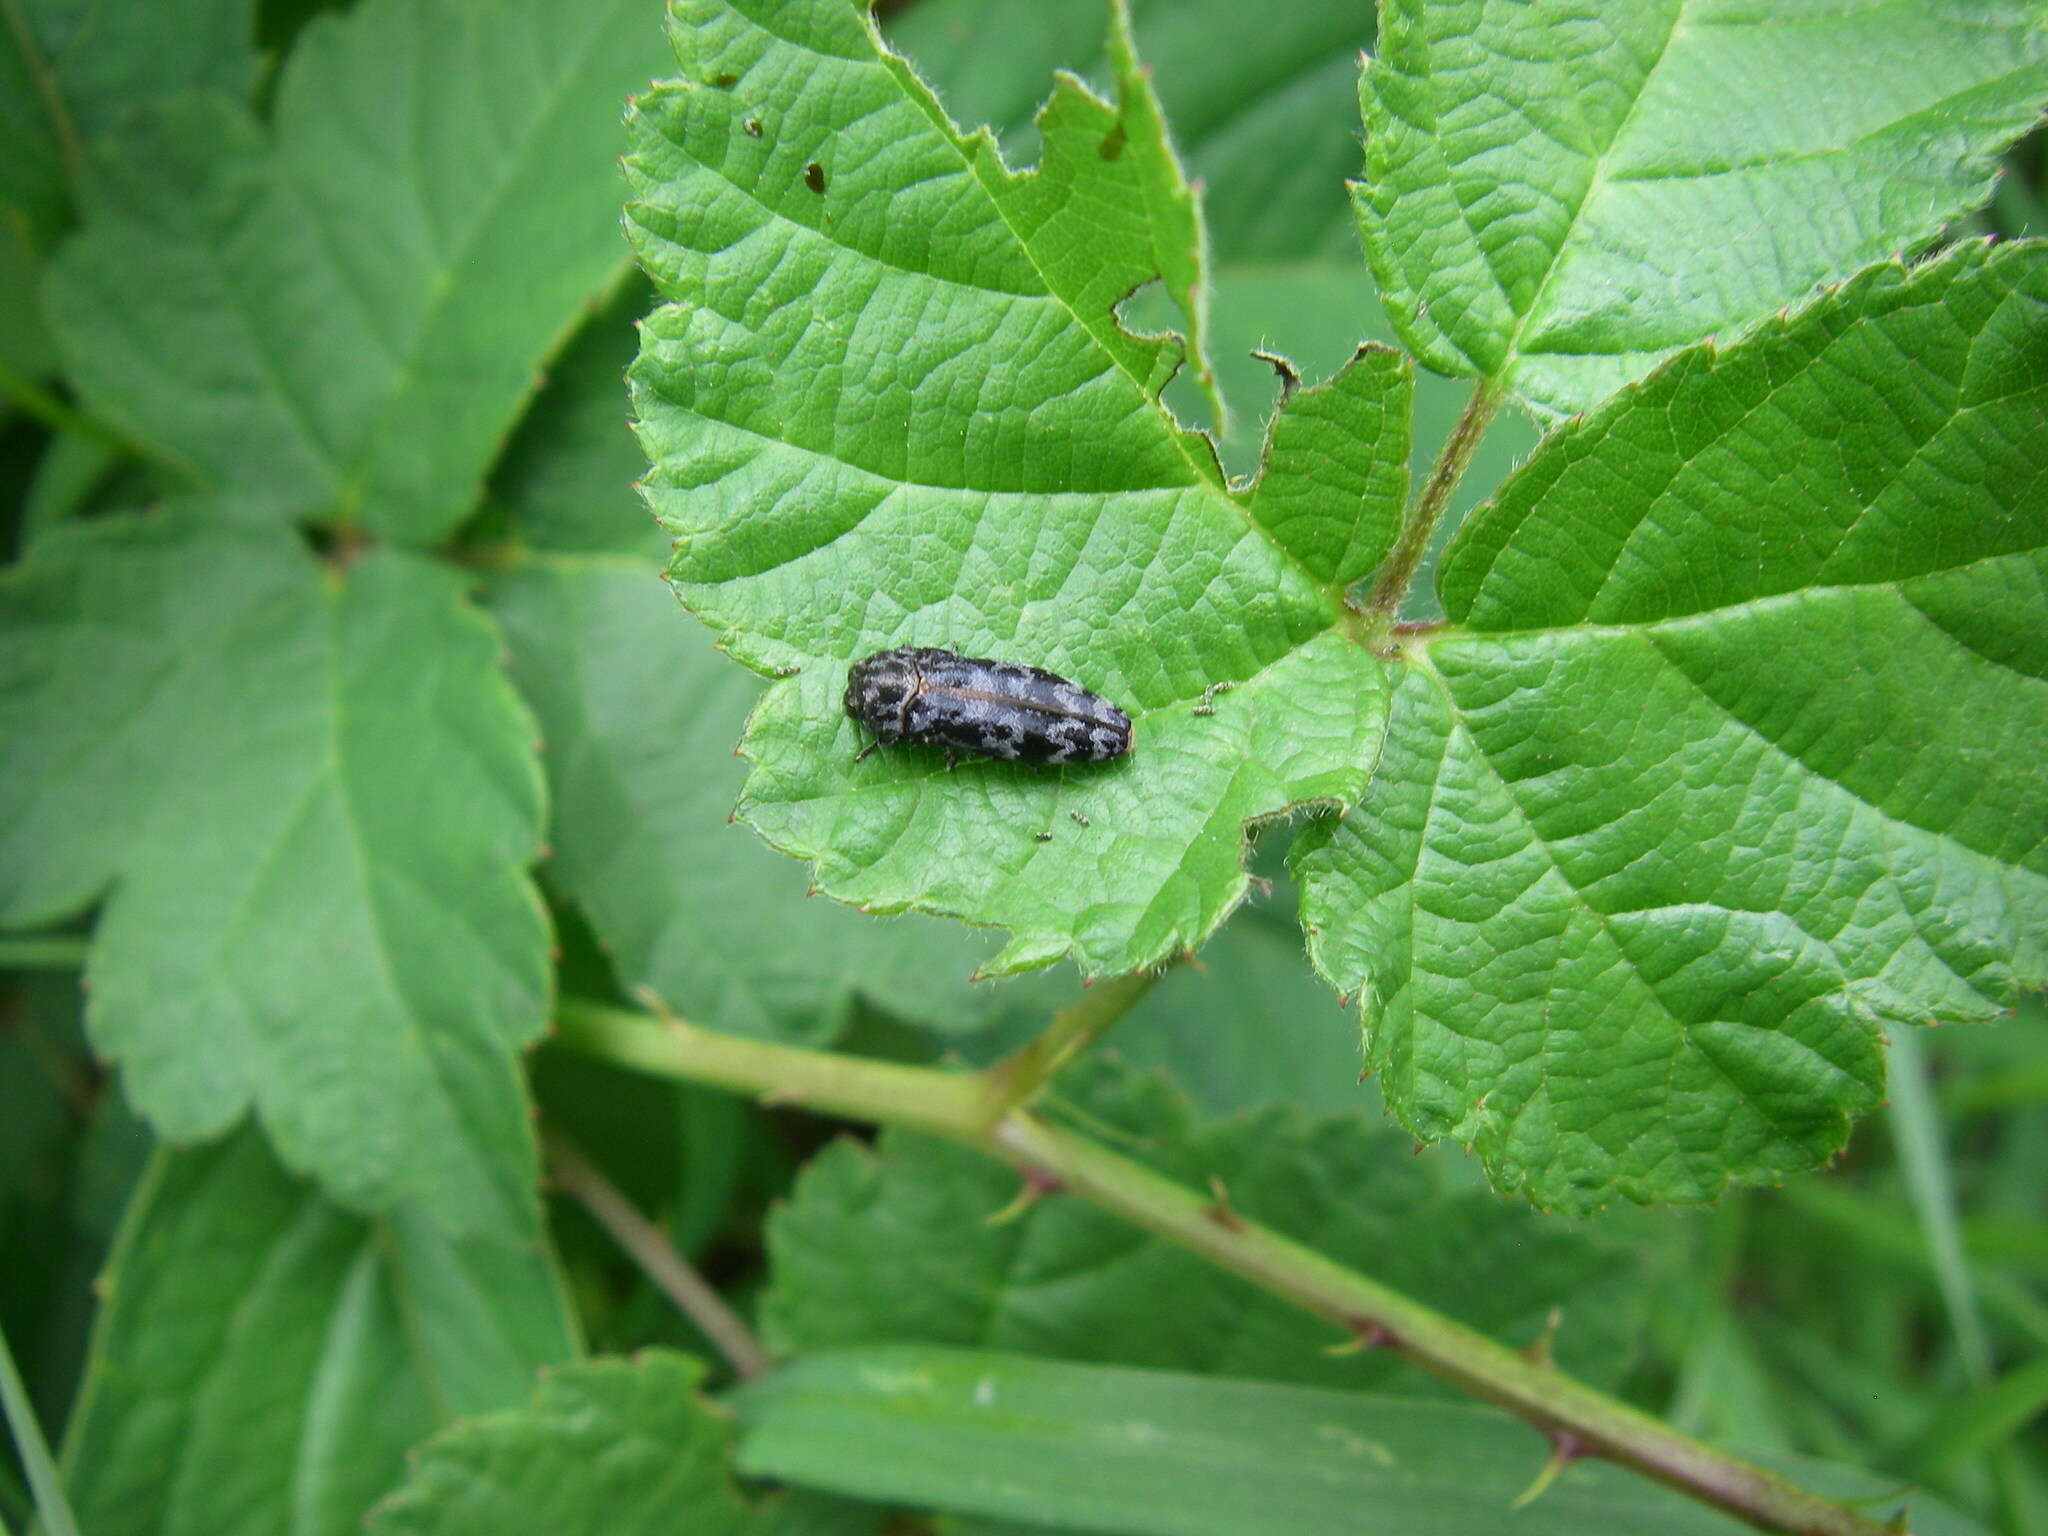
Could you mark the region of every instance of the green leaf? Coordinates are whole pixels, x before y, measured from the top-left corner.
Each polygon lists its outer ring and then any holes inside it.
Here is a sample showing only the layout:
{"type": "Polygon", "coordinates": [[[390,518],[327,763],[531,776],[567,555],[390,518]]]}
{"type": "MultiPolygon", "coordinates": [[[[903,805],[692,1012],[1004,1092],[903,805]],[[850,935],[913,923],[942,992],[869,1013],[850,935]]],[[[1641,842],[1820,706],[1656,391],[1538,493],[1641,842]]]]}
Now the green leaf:
{"type": "MultiPolygon", "coordinates": [[[[1117,102],[1117,118],[1095,142],[1098,158],[1108,161],[1131,160],[1127,185],[1116,185],[1120,203],[1136,193],[1150,249],[1131,273],[1141,284],[1156,274],[1183,317],[1182,337],[1191,378],[1208,400],[1213,423],[1220,432],[1224,413],[1207,353],[1208,311],[1208,237],[1201,206],[1180,168],[1162,107],[1150,83],[1150,70],[1139,64],[1128,4],[1113,3],[1107,54],[1117,102]]],[[[1057,173],[1063,161],[1100,130],[1100,114],[1093,102],[1081,114],[1078,132],[1064,123],[1056,87],[1053,107],[1038,119],[1050,149],[1041,170],[1057,173]],[[1078,143],[1066,143],[1069,132],[1078,143]]],[[[1111,179],[1097,172],[1084,178],[1105,192],[1111,179]]],[[[1090,302],[1085,290],[1074,295],[1082,303],[1090,302]]],[[[1090,262],[1111,269],[1091,252],[1090,262]]],[[[1050,245],[1041,235],[1039,242],[1049,255],[1050,245]]],[[[1020,199],[1020,212],[1030,199],[1020,199]]]]}
{"type": "Polygon", "coordinates": [[[115,138],[83,229],[54,260],[47,300],[74,382],[94,408],[254,512],[356,523],[388,539],[431,545],[446,536],[476,500],[483,474],[534,386],[536,370],[583,306],[620,271],[613,152],[619,103],[659,60],[656,26],[641,0],[563,6],[538,0],[441,7],[424,0],[368,0],[344,18],[320,18],[303,32],[280,79],[272,133],[220,100],[190,99],[142,116],[115,138]]]}
{"type": "Polygon", "coordinates": [[[1364,345],[1330,380],[1295,393],[1286,393],[1269,426],[1260,475],[1247,500],[1248,512],[1319,581],[1346,587],[1371,574],[1388,553],[1399,530],[1400,509],[1406,497],[1411,363],[1393,350],[1364,345]]]}
{"type": "Polygon", "coordinates": [[[1919,1225],[1943,1303],[1948,1330],[1970,1385],[1981,1388],[1993,1374],[1993,1352],[1979,1304],[1971,1262],[1965,1253],[1954,1166],[1944,1127],[1937,1111],[1926,1054],[1917,1036],[1905,1030],[1889,1043],[1889,1129],[1906,1196],[1919,1225]]]}
{"type": "Polygon", "coordinates": [[[65,1450],[69,1486],[83,1526],[97,1536],[293,1531],[303,1536],[359,1532],[365,1510],[403,1474],[405,1450],[439,1424],[521,1400],[536,1368],[574,1356],[576,1335],[548,1261],[538,1249],[454,1241],[413,1215],[371,1221],[344,1212],[276,1165],[258,1134],[246,1129],[214,1145],[158,1156],[137,1195],[106,1278],[87,1387],[65,1450]]]}
{"type": "MultiPolygon", "coordinates": [[[[969,1151],[891,1130],[876,1148],[843,1141],[808,1165],[791,1202],[769,1218],[772,1285],[761,1306],[770,1347],[785,1353],[851,1343],[910,1341],[993,1347],[1075,1359],[1350,1387],[1438,1390],[1397,1361],[1373,1354],[1332,1357],[1332,1328],[1188,1254],[1079,1202],[1051,1196],[1014,1219],[988,1224],[1016,1193],[1016,1176],[969,1151]]],[[[1564,1311],[1554,1348],[1561,1365],[1592,1380],[1613,1381],[1631,1360],[1639,1320],[1634,1263],[1606,1245],[1503,1204],[1484,1190],[1453,1191],[1454,1171],[1416,1157],[1408,1139],[1351,1115],[1314,1121],[1285,1105],[1196,1127],[1184,1102],[1161,1082],[1090,1060],[1059,1078],[1058,1093],[1145,1161],[1196,1190],[1220,1183],[1234,1209],[1511,1343],[1530,1344],[1544,1333],[1553,1306],[1564,1311]]]]}
{"type": "Polygon", "coordinates": [[[1577,428],[1555,435],[1455,540],[1440,577],[1450,627],[1412,645],[1371,795],[1349,821],[1316,827],[1297,844],[1296,869],[1318,967],[1369,1008],[1369,1059],[1403,1124],[1477,1149],[1498,1185],[1577,1211],[1613,1198],[1707,1201],[1729,1180],[1766,1181],[1825,1161],[1882,1088],[1881,1028],[1913,1022],[1989,1019],[2048,978],[2047,631],[2039,624],[2048,552],[2037,447],[2048,389],[2048,249],[1974,247],[1912,274],[1885,266],[1734,350],[1692,350],[1577,428]]]}
{"type": "Polygon", "coordinates": [[[867,1511],[802,1494],[749,1500],[734,1486],[728,1469],[729,1425],[698,1396],[704,1369],[695,1359],[667,1351],[650,1349],[630,1362],[604,1359],[548,1373],[530,1406],[497,1413],[451,1430],[421,1447],[405,1485],[377,1508],[368,1524],[372,1536],[505,1536],[512,1532],[547,1532],[549,1536],[665,1536],[684,1530],[695,1536],[804,1536],[872,1530],[877,1518],[867,1511]]]}
{"type": "Polygon", "coordinates": [[[1697,0],[1659,0],[1593,16],[1560,2],[1511,7],[1385,0],[1377,55],[1360,83],[1367,138],[1365,183],[1356,196],[1360,229],[1390,317],[1416,356],[1439,371],[1497,379],[1541,415],[1578,412],[1644,373],[1675,348],[1758,319],[1864,264],[1922,244],[1990,194],[1997,152],[2035,123],[2048,96],[2048,37],[2038,5],[1958,0],[1883,0],[1854,7],[1702,4],[1697,0]]]}
{"type": "MultiPolygon", "coordinates": [[[[628,166],[638,196],[628,213],[643,261],[670,304],[649,319],[634,385],[653,505],[679,541],[670,579],[738,659],[778,677],[752,718],[743,749],[754,765],[740,814],[777,848],[814,861],[819,890],[877,911],[918,908],[1012,931],[991,971],[1025,970],[1073,953],[1086,974],[1130,971],[1201,942],[1244,896],[1243,825],[1309,803],[1343,806],[1356,797],[1379,735],[1383,673],[1354,639],[1342,592],[1254,522],[1204,440],[1182,431],[1156,401],[1179,347],[1122,331],[1112,308],[1157,269],[1154,229],[1138,211],[1171,191],[1142,175],[1150,156],[1106,152],[1129,134],[1128,114],[1062,82],[1042,118],[1048,153],[1037,173],[1012,175],[985,134],[962,139],[851,4],[805,7],[768,25],[716,0],[691,0],[674,13],[686,77],[641,99],[628,166]],[[1134,752],[1113,766],[1056,775],[979,761],[946,776],[935,755],[910,748],[854,763],[861,737],[840,706],[847,664],[903,642],[1047,665],[1100,692],[1134,716],[1134,752]]],[[[1343,503],[1365,528],[1384,510],[1343,503]]]]}
{"type": "Polygon", "coordinates": [[[522,571],[494,585],[491,602],[511,645],[513,677],[541,719],[554,813],[549,868],[558,887],[580,905],[607,946],[621,981],[651,988],[676,1012],[710,1028],[818,1044],[838,1036],[858,995],[920,1024],[952,1029],[982,1023],[1004,997],[996,986],[969,987],[969,979],[994,948],[985,938],[921,916],[883,922],[805,897],[804,873],[729,822],[744,769],[729,759],[760,686],[681,624],[652,562],[563,560],[522,571]]]}
{"type": "Polygon", "coordinates": [[[1989,1383],[1978,1384],[1924,1416],[1922,1431],[1903,1452],[1900,1459],[1932,1476],[1966,1460],[2011,1449],[2010,1442],[2048,1411],[2048,1354],[2018,1365],[1989,1383]]]}
{"type": "Polygon", "coordinates": [[[233,100],[245,99],[256,76],[252,0],[196,0],[166,7],[151,0],[110,0],[88,5],[72,0],[8,0],[0,26],[0,154],[0,362],[32,376],[50,369],[55,360],[36,292],[43,260],[69,223],[90,175],[89,154],[126,114],[185,93],[214,93],[233,100]]]}
{"type": "MultiPolygon", "coordinates": [[[[838,1351],[800,1360],[737,1392],[740,1469],[865,1498],[1057,1527],[1163,1536],[1296,1536],[1494,1533],[1509,1528],[1528,1536],[1583,1536],[1587,1532],[1656,1532],[1660,1536],[1735,1536],[1749,1526],[1596,1458],[1573,1461],[1528,1508],[1509,1510],[1543,1461],[1544,1443],[1530,1427],[1489,1408],[1038,1360],[966,1350],[883,1347],[838,1351]]],[[[1857,1497],[1876,1521],[1905,1506],[1894,1479],[1829,1467],[1838,1495],[1857,1497]]],[[[1982,1528],[1916,1495],[1911,1504],[1915,1532],[1981,1536],[1982,1528]]]]}
{"type": "MultiPolygon", "coordinates": [[[[1359,52],[1373,42],[1373,19],[1370,5],[1330,5],[1318,0],[1269,0],[1250,26],[1236,0],[1132,0],[1138,50],[1153,68],[1153,81],[1188,172],[1202,183],[1208,221],[1218,257],[1298,260],[1313,253],[1357,260],[1344,183],[1356,170],[1355,81],[1359,52]]],[[[1033,156],[1038,146],[1029,121],[1055,70],[1066,67],[1091,79],[1109,80],[1107,0],[1040,0],[1028,6],[992,0],[922,0],[887,21],[889,44],[907,54],[959,122],[990,124],[999,131],[1012,164],[1033,156]]]]}
{"type": "MultiPolygon", "coordinates": [[[[1224,460],[1233,473],[1257,467],[1262,423],[1276,393],[1276,367],[1265,359],[1276,355],[1288,359],[1303,379],[1322,380],[1335,373],[1356,349],[1358,339],[1391,343],[1397,340],[1380,309],[1368,274],[1356,260],[1226,263],[1217,270],[1211,307],[1213,348],[1232,427],[1221,443],[1224,460]]],[[[1471,507],[1484,500],[1517,461],[1526,457],[1538,438],[1533,426],[1518,412],[1499,415],[1474,452],[1456,488],[1434,543],[1439,549],[1471,507]]],[[[1424,371],[1415,375],[1409,464],[1411,483],[1422,483],[1470,397],[1471,384],[1424,371]]],[[[1433,583],[1417,580],[1400,616],[1418,620],[1439,617],[1433,583]]]]}
{"type": "MultiPolygon", "coordinates": [[[[83,514],[98,495],[116,481],[118,471],[125,466],[123,455],[112,445],[81,433],[53,436],[36,462],[35,474],[24,495],[21,510],[21,543],[29,543],[41,530],[67,518],[83,514]]],[[[123,500],[118,504],[124,508],[135,505],[135,500],[123,500]]]]}
{"type": "Polygon", "coordinates": [[[1360,1041],[1357,1015],[1342,1011],[1305,959],[1290,892],[1242,908],[1203,950],[1199,965],[1176,967],[1122,1020],[1102,1047],[1139,1067],[1161,1069],[1205,1114],[1224,1114],[1286,1101],[1313,1115],[1378,1113],[1378,1091],[1359,1083],[1360,1041]]]}
{"type": "Polygon", "coordinates": [[[638,347],[637,318],[646,311],[650,293],[643,282],[622,283],[619,295],[592,319],[550,367],[547,381],[493,471],[491,495],[528,548],[551,552],[639,555],[648,570],[656,570],[668,554],[668,542],[633,488],[647,465],[626,419],[623,379],[638,347]]]}
{"type": "Polygon", "coordinates": [[[0,161],[0,219],[25,232],[33,249],[45,249],[63,226],[87,169],[87,148],[105,137],[122,117],[145,105],[187,93],[209,93],[239,100],[254,82],[253,0],[200,0],[169,8],[145,0],[107,0],[88,6],[73,0],[10,0],[0,32],[0,135],[9,151],[0,161]]]}
{"type": "Polygon", "coordinates": [[[533,1231],[532,1147],[516,1052],[540,1030],[548,986],[546,922],[524,870],[536,854],[543,803],[530,720],[499,670],[493,628],[462,602],[457,575],[398,553],[371,553],[345,568],[320,568],[286,530],[227,531],[181,514],[100,519],[50,530],[0,585],[0,742],[0,923],[41,924],[105,897],[89,963],[90,1029],[96,1049],[123,1062],[133,1103],[173,1140],[218,1135],[253,1105],[289,1167],[316,1175],[342,1203],[378,1208],[412,1202],[454,1230],[514,1237],[533,1231]]]}

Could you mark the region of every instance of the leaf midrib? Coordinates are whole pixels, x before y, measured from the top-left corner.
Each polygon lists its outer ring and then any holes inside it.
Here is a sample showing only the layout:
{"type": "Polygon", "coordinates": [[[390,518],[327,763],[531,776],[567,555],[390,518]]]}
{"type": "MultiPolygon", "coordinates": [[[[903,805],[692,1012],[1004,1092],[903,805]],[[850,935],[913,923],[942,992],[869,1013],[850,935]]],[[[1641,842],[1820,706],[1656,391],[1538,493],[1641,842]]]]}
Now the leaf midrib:
{"type": "MultiPolygon", "coordinates": [[[[1706,692],[1692,675],[1654,644],[1658,625],[1599,630],[1581,629],[1562,633],[1603,634],[1622,640],[1648,640],[1660,664],[1706,707],[1805,778],[1823,784],[1872,815],[1882,826],[1902,828],[1954,850],[1959,856],[2010,872],[2018,878],[2048,880],[2022,865],[1977,848],[1952,832],[1924,825],[1874,802],[1847,783],[1812,766],[1764,730],[1706,692]]],[[[1548,843],[1537,834],[1511,782],[1492,768],[1492,756],[1465,725],[1465,716],[1448,681],[1425,661],[1424,670],[1443,690],[1446,705],[1473,748],[1476,759],[1485,762],[1528,829],[1531,839],[1548,849],[1548,843]]],[[[1914,909],[1898,886],[1896,866],[1887,864],[1885,874],[1897,913],[1911,924],[1917,937],[1922,931],[1914,909]]],[[[1986,995],[1971,978],[1960,973],[1940,949],[1922,938],[1922,944],[1965,988],[1981,997],[1986,995]]],[[[1552,859],[1553,864],[1587,909],[1602,920],[1619,915],[1594,906],[1552,859]]],[[[1837,952],[1837,941],[1810,931],[1789,913],[1782,913],[1831,956],[1837,952]]],[[[1719,911],[1746,911],[1714,902],[1719,911]]],[[[2048,832],[2035,847],[2048,843],[2048,832]]]]}
{"type": "MultiPolygon", "coordinates": [[[[492,228],[501,208],[530,167],[529,151],[536,142],[544,141],[570,91],[602,41],[611,14],[619,8],[616,3],[588,28],[544,97],[534,98],[525,134],[500,156],[500,174],[487,195],[476,204],[476,215],[443,262],[427,275],[433,296],[403,348],[377,412],[365,425],[360,447],[342,469],[340,492],[343,510],[351,515],[359,510],[364,484],[386,437],[382,430],[418,375],[424,343],[454,298],[465,291],[454,279],[486,229],[492,228]]],[[[479,483],[471,500],[483,494],[479,483]]]]}
{"type": "MultiPolygon", "coordinates": [[[[1568,251],[1589,208],[1610,183],[1609,162],[1626,135],[1654,79],[1670,57],[1673,44],[1688,17],[1694,0],[1678,0],[1663,44],[1649,68],[1644,70],[1630,105],[1594,158],[1586,186],[1551,254],[1539,284],[1526,305],[1522,306],[1509,336],[1497,378],[1506,380],[1522,356],[1522,341],[1533,317],[1540,311],[1568,251]]],[[[1490,253],[1487,267],[1494,270],[1490,253]]]]}
{"type": "MultiPolygon", "coordinates": [[[[1496,769],[1492,757],[1469,727],[1466,716],[1447,680],[1431,668],[1423,668],[1429,685],[1439,690],[1453,730],[1470,745],[1472,762],[1482,765],[1524,833],[1527,846],[1540,852],[1545,865],[1572,895],[1577,908],[1591,917],[1605,944],[1674,1031],[1684,1048],[1667,1056],[1664,1089],[1667,1099],[1676,1095],[1674,1081],[1679,1061],[1688,1053],[1712,1069],[1772,1133],[1797,1146],[1802,1139],[1782,1129],[1777,1118],[1726,1071],[1714,1054],[1691,1043],[1693,1030],[1723,1022],[1746,1028],[1739,1020],[1688,1020],[1679,1016],[1665,1000],[1661,987],[1644,973],[1631,947],[1612,930],[1612,919],[1628,914],[1612,913],[1593,903],[1555,854],[1550,840],[1538,831],[1514,784],[1496,769]]],[[[1549,1074],[1546,1070],[1507,1120],[1492,1122],[1502,1139],[1498,1157],[1507,1158],[1513,1130],[1538,1102],[1548,1099],[1549,1074]]],[[[1624,1155],[1602,1145],[1614,1168],[1606,1180],[1610,1189],[1654,1191],[1655,1170],[1624,1173],[1624,1155]]],[[[1803,1041],[1780,1034],[1838,1080],[1854,1081],[1848,1072],[1803,1041]]],[[[1735,1181],[1736,1173],[1723,1165],[1708,1170],[1714,1188],[1704,1199],[1711,1200],[1735,1181]]],[[[1544,1008],[1541,1043],[1533,1059],[1546,1063],[1551,1057],[1552,1024],[1548,1007],[1544,1008]]],[[[1810,933],[1788,914],[1783,914],[1820,949],[1833,957],[1834,947],[1827,939],[1810,933]]],[[[1782,754],[1782,749],[1759,735],[1765,745],[1782,754]]]]}

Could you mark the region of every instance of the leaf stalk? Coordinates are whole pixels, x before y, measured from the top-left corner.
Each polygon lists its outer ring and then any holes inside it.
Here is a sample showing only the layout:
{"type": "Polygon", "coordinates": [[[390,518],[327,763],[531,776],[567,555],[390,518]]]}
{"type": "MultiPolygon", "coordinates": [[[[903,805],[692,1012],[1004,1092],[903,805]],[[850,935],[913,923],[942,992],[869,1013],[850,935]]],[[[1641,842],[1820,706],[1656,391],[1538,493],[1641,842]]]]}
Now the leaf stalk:
{"type": "Polygon", "coordinates": [[[1455,490],[1503,397],[1500,387],[1484,379],[1475,386],[1425,482],[1404,515],[1395,546],[1378,573],[1366,603],[1367,611],[1390,624],[1395,618],[1455,490]]]}
{"type": "Polygon", "coordinates": [[[991,1088],[986,1125],[992,1127],[1011,1111],[1029,1102],[1057,1073],[1097,1041],[1152,990],[1165,971],[1164,967],[1119,977],[1084,994],[1078,1002],[1055,1013],[1047,1029],[983,1073],[991,1088]]]}
{"type": "MultiPolygon", "coordinates": [[[[1359,1338],[1368,1338],[1461,1389],[1519,1416],[1557,1443],[1615,1461],[1762,1529],[1805,1536],[1895,1536],[1897,1531],[1672,1428],[1648,1413],[1585,1385],[1249,1219],[1217,1221],[1215,1201],[1021,1107],[990,1119],[991,1085],[1006,1063],[988,1073],[946,1071],[856,1058],[716,1033],[679,1021],[565,998],[559,1009],[557,1039],[570,1048],[637,1070],[931,1135],[1002,1160],[1033,1182],[1050,1184],[1190,1252],[1359,1338]]],[[[1040,1037],[1054,1043],[1086,1036],[1084,1024],[1069,1024],[1040,1037]]]]}

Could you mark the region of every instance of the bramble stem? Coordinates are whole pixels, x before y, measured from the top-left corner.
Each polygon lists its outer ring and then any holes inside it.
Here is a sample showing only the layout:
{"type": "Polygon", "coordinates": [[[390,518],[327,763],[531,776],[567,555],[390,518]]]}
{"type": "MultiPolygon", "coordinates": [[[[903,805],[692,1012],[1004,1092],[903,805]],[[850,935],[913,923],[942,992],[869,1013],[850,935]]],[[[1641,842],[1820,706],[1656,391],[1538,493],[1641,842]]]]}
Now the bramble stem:
{"type": "Polygon", "coordinates": [[[765,1373],[773,1362],[737,1313],[733,1311],[715,1289],[678,1253],[666,1234],[645,1217],[578,1148],[556,1132],[545,1136],[548,1167],[557,1187],[577,1201],[693,1325],[720,1351],[740,1379],[751,1379],[765,1373]]]}
{"type": "Polygon", "coordinates": [[[995,1090],[987,1111],[990,1126],[1012,1110],[1026,1104],[1069,1062],[1093,1044],[1150,992],[1165,972],[1162,968],[1124,976],[1089,990],[1078,1002],[1055,1013],[1047,1029],[988,1069],[986,1075],[995,1090]]]}
{"type": "Polygon", "coordinates": [[[848,1057],[715,1033],[686,1023],[568,999],[559,1009],[558,1039],[571,1048],[638,1070],[932,1135],[998,1158],[1042,1188],[1062,1190],[1190,1252],[1335,1325],[1363,1343],[1385,1348],[1464,1390],[1514,1413],[1575,1454],[1601,1455],[1766,1530],[1809,1536],[1898,1536],[1896,1531],[1676,1430],[1651,1415],[1533,1360],[1198,1193],[1025,1109],[1011,1108],[990,1121],[990,1105],[1002,1102],[1001,1064],[987,1072],[944,1071],[848,1057]]]}
{"type": "Polygon", "coordinates": [[[564,998],[557,1007],[556,1038],[573,1049],[649,1074],[713,1086],[766,1101],[862,1121],[893,1124],[948,1140],[973,1140],[986,1122],[987,1092],[979,1073],[940,1071],[789,1046],[706,1030],[674,1017],[657,1018],[636,1011],[564,998]]]}
{"type": "Polygon", "coordinates": [[[1391,622],[1396,616],[1452,495],[1503,398],[1498,387],[1483,379],[1476,385],[1419,493],[1404,514],[1402,527],[1393,549],[1377,576],[1366,604],[1367,610],[1391,622]]]}

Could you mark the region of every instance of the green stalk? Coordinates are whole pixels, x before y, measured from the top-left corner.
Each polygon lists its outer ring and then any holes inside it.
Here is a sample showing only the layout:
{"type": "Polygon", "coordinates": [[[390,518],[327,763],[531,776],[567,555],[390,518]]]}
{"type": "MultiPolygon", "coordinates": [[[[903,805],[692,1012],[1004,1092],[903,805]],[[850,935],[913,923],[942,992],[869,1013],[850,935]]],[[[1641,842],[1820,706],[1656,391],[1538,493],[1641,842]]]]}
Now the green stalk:
{"type": "Polygon", "coordinates": [[[1005,1161],[1038,1188],[1063,1190],[1174,1244],[1339,1327],[1361,1343],[1384,1347],[1472,1394],[1507,1409],[1547,1434],[1561,1461],[1592,1453],[1615,1461],[1763,1529],[1813,1536],[1897,1536],[1894,1530],[1671,1428],[1654,1417],[1524,1356],[1231,1210],[1215,1196],[1197,1194],[1133,1161],[1019,1108],[1008,1109],[1002,1063],[987,1073],[942,1071],[847,1057],[714,1033],[675,1019],[658,1020],[618,1009],[565,999],[557,1036],[567,1046],[637,1070],[933,1135],[1005,1161]]]}
{"type": "Polygon", "coordinates": [[[5,363],[0,361],[0,394],[26,414],[34,418],[55,435],[73,434],[94,440],[123,453],[139,453],[137,445],[97,419],[71,406],[32,379],[5,363]]]}
{"type": "Polygon", "coordinates": [[[86,965],[90,941],[84,936],[0,935],[0,970],[80,970],[86,965]]]}
{"type": "Polygon", "coordinates": [[[1378,573],[1366,603],[1367,611],[1390,623],[1394,620],[1454,492],[1503,397],[1499,388],[1483,380],[1474,389],[1421,490],[1407,510],[1395,546],[1378,573]]]}
{"type": "Polygon", "coordinates": [[[988,1089],[979,1074],[946,1072],[799,1048],[705,1030],[675,1017],[657,1019],[629,1010],[563,998],[557,1009],[556,1038],[571,1048],[651,1075],[710,1085],[779,1105],[791,1105],[844,1118],[891,1124],[949,1140],[974,1140],[987,1123],[988,1089]]]}
{"type": "Polygon", "coordinates": [[[0,1334],[0,1404],[24,1468],[46,1536],[78,1536],[78,1528],[63,1491],[57,1468],[41,1432],[4,1334],[0,1334]]]}
{"type": "Polygon", "coordinates": [[[1078,1002],[1053,1014],[1049,1028],[990,1068],[987,1075],[996,1089],[988,1115],[991,1124],[1013,1109],[1028,1103],[1062,1068],[1088,1048],[1147,995],[1165,973],[1164,968],[1127,975],[1088,990],[1078,1002]]]}

